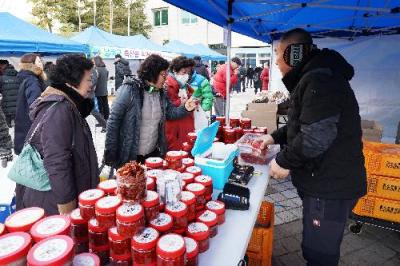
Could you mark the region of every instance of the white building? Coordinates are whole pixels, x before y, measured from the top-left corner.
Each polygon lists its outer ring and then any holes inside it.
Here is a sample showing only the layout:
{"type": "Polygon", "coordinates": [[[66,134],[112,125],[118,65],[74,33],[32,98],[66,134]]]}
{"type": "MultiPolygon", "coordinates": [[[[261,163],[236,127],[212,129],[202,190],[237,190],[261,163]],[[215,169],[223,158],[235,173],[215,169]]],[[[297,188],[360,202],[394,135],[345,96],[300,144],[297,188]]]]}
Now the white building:
{"type": "MultiPolygon", "coordinates": [[[[161,45],[173,40],[177,40],[189,44],[201,43],[210,47],[221,53],[226,54],[225,45],[223,44],[224,34],[223,28],[194,15],[165,2],[161,0],[148,0],[146,4],[145,11],[146,17],[153,27],[150,37],[153,41],[161,45]]],[[[271,50],[271,45],[237,33],[232,33],[232,56],[239,56],[246,64],[251,64],[253,67],[261,65],[270,58],[271,50]]]]}

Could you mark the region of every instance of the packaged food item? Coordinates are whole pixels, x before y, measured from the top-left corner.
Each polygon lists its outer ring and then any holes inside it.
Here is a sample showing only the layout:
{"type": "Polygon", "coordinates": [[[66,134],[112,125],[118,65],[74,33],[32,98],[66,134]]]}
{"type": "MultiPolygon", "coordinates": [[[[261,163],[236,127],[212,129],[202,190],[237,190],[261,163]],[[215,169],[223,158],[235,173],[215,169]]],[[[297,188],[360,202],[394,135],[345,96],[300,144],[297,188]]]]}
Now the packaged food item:
{"type": "Polygon", "coordinates": [[[193,239],[188,237],[184,237],[185,242],[186,246],[186,266],[197,266],[199,262],[198,263],[198,258],[199,250],[198,243],[193,239]]]}
{"type": "Polygon", "coordinates": [[[144,228],[145,224],[144,208],[139,204],[124,204],[117,209],[116,215],[117,219],[116,221],[118,233],[123,236],[131,237],[144,228]]]}
{"type": "Polygon", "coordinates": [[[35,244],[29,252],[27,257],[27,261],[29,266],[34,266],[55,265],[53,266],[62,265],[71,265],[73,257],[73,240],[68,236],[62,235],[58,235],[47,238],[35,244]]]}
{"type": "Polygon", "coordinates": [[[218,218],[218,225],[222,225],[225,221],[225,205],[223,202],[219,201],[208,201],[206,205],[206,209],[212,211],[217,214],[218,218]]]}
{"type": "Polygon", "coordinates": [[[240,127],[236,127],[235,129],[234,127],[236,138],[237,140],[241,138],[244,134],[244,132],[242,128],[240,127]]]}
{"type": "Polygon", "coordinates": [[[189,142],[184,142],[182,145],[182,150],[187,152],[190,153],[193,148],[193,144],[187,143],[189,142]]]}
{"type": "Polygon", "coordinates": [[[92,253],[82,253],[80,254],[75,256],[73,260],[73,266],[100,266],[100,260],[98,256],[92,253]]]}
{"type": "Polygon", "coordinates": [[[70,231],[70,235],[73,240],[75,244],[74,249],[74,253],[77,254],[88,252],[88,245],[89,241],[88,236],[88,225],[87,221],[83,219],[80,213],[80,209],[78,208],[71,212],[70,217],[71,224],[70,231]]]}
{"type": "Polygon", "coordinates": [[[240,152],[239,156],[244,162],[254,164],[265,164],[267,163],[268,155],[268,149],[261,149],[262,140],[260,140],[261,134],[245,134],[238,142],[237,144],[239,148],[240,152]]]}
{"type": "Polygon", "coordinates": [[[208,227],[206,224],[199,222],[196,222],[189,224],[186,233],[187,236],[194,239],[198,243],[199,247],[199,252],[202,253],[208,250],[209,248],[209,244],[210,232],[208,227]]]}
{"type": "Polygon", "coordinates": [[[185,231],[187,227],[188,223],[188,219],[187,215],[188,211],[186,204],[182,202],[178,202],[174,204],[170,204],[166,205],[165,212],[170,215],[173,219],[174,224],[172,229],[174,233],[183,234],[185,231]]]}
{"type": "Polygon", "coordinates": [[[89,251],[92,253],[96,254],[99,258],[101,262],[101,265],[106,265],[109,261],[109,252],[108,229],[107,227],[103,227],[99,226],[98,221],[94,218],[92,218],[88,223],[89,235],[89,251]]]}
{"type": "Polygon", "coordinates": [[[213,189],[213,185],[212,178],[209,176],[205,175],[201,175],[196,177],[195,178],[195,182],[204,185],[206,190],[205,193],[205,197],[206,201],[210,201],[212,199],[213,189]]]}
{"type": "Polygon", "coordinates": [[[185,260],[186,245],[183,238],[179,235],[175,234],[169,234],[162,236],[159,240],[157,244],[157,266],[185,266],[185,260]]]}
{"type": "Polygon", "coordinates": [[[149,266],[156,265],[157,261],[156,247],[159,236],[159,234],[156,229],[149,227],[144,229],[140,232],[135,235],[132,239],[132,256],[134,265],[147,265],[149,266]]]}
{"type": "Polygon", "coordinates": [[[121,204],[121,200],[116,196],[107,196],[103,198],[102,198],[96,202],[95,209],[96,218],[100,226],[109,228],[113,226],[115,226],[116,216],[116,211],[121,204]]]}
{"type": "Polygon", "coordinates": [[[182,173],[180,174],[181,178],[185,183],[187,185],[194,182],[194,175],[190,173],[184,172],[186,173],[182,173]]]}
{"type": "Polygon", "coordinates": [[[189,153],[186,151],[182,150],[180,151],[181,155],[181,160],[186,159],[184,158],[189,158],[189,153]]]}
{"type": "Polygon", "coordinates": [[[146,177],[149,177],[152,178],[156,183],[158,176],[162,175],[163,171],[164,170],[158,169],[150,169],[152,170],[147,170],[146,173],[146,177]]]}
{"type": "Polygon", "coordinates": [[[191,173],[196,177],[197,176],[201,175],[202,173],[202,171],[200,167],[195,166],[191,166],[187,168],[186,167],[186,172],[191,173]]]}
{"type": "Polygon", "coordinates": [[[150,157],[145,160],[145,164],[148,169],[162,169],[163,167],[163,159],[158,157],[150,157]]]}
{"type": "Polygon", "coordinates": [[[154,219],[150,221],[149,226],[155,229],[162,235],[169,233],[172,231],[173,224],[173,219],[169,214],[163,213],[159,213],[157,217],[154,219]]]}
{"type": "Polygon", "coordinates": [[[30,231],[32,237],[35,242],[38,242],[46,238],[57,235],[69,235],[70,231],[70,224],[71,226],[70,220],[68,216],[60,215],[55,215],[44,218],[33,225],[30,231]]]}
{"type": "Polygon", "coordinates": [[[251,119],[247,118],[242,118],[240,121],[240,127],[244,129],[252,129],[252,126],[251,119]]]}
{"type": "Polygon", "coordinates": [[[181,190],[182,186],[181,182],[182,180],[180,175],[181,173],[177,171],[173,170],[165,170],[162,175],[161,174],[157,180],[157,189],[160,199],[161,202],[167,204],[173,204],[179,201],[181,197],[181,190]]]}
{"type": "Polygon", "coordinates": [[[182,167],[182,163],[181,158],[182,160],[182,155],[180,151],[170,151],[168,152],[167,153],[165,159],[167,161],[168,165],[169,168],[173,170],[177,170],[181,168],[182,167]]]}
{"type": "Polygon", "coordinates": [[[187,167],[194,166],[194,160],[190,158],[184,158],[182,159],[182,163],[187,169],[187,167]]]}
{"type": "Polygon", "coordinates": [[[240,126],[240,119],[238,118],[230,118],[230,126],[231,128],[235,128],[240,126]]]}
{"type": "Polygon", "coordinates": [[[146,187],[148,191],[154,191],[156,187],[156,184],[153,178],[149,177],[147,177],[146,183],[146,187]]]}
{"type": "Polygon", "coordinates": [[[223,133],[224,143],[228,144],[232,144],[236,142],[236,131],[234,129],[228,128],[230,129],[224,129],[223,133]]]}
{"type": "Polygon", "coordinates": [[[200,211],[200,210],[204,209],[206,202],[205,194],[206,190],[205,186],[201,184],[197,183],[191,183],[193,184],[189,184],[186,186],[186,190],[192,192],[196,197],[196,211],[200,211]]]}
{"type": "Polygon", "coordinates": [[[144,207],[145,217],[146,221],[148,222],[152,220],[157,217],[159,213],[160,205],[159,196],[157,192],[152,191],[148,191],[147,194],[146,200],[142,202],[142,206],[144,207]]]}
{"type": "Polygon", "coordinates": [[[191,132],[187,134],[188,136],[188,141],[191,145],[195,145],[194,144],[197,138],[197,133],[195,132],[191,132]]]}
{"type": "Polygon", "coordinates": [[[182,191],[182,194],[181,201],[187,205],[188,211],[187,215],[188,221],[189,222],[191,222],[195,220],[196,218],[196,197],[194,193],[187,191],[182,191]]]}
{"type": "Polygon", "coordinates": [[[207,210],[200,212],[197,217],[197,221],[206,224],[209,228],[210,234],[210,238],[212,238],[216,236],[218,232],[218,218],[216,214],[214,212],[207,210]]]}
{"type": "Polygon", "coordinates": [[[7,217],[5,222],[5,226],[8,232],[29,232],[31,228],[36,222],[40,220],[44,217],[45,213],[44,209],[36,207],[30,207],[32,208],[28,208],[20,210],[7,217]]]}
{"type": "Polygon", "coordinates": [[[109,180],[105,180],[99,183],[98,188],[104,191],[105,195],[110,196],[114,196],[117,188],[117,183],[116,179],[107,179],[109,180]]]}
{"type": "Polygon", "coordinates": [[[12,232],[14,233],[9,233],[0,237],[0,265],[9,266],[25,266],[27,263],[27,255],[31,247],[32,240],[31,236],[27,233],[23,232],[12,232]]]}
{"type": "Polygon", "coordinates": [[[84,220],[89,221],[90,219],[95,217],[95,205],[97,201],[103,197],[104,197],[105,193],[103,190],[99,189],[90,189],[80,193],[79,198],[79,204],[80,214],[84,220]]]}
{"type": "Polygon", "coordinates": [[[220,122],[220,127],[224,127],[225,125],[225,117],[223,116],[217,116],[216,119],[216,121],[220,122]]]}
{"type": "Polygon", "coordinates": [[[131,161],[118,170],[116,175],[117,179],[118,189],[118,193],[124,202],[134,202],[139,203],[146,198],[146,180],[145,171],[144,167],[135,161],[131,161]]]}
{"type": "Polygon", "coordinates": [[[108,231],[108,235],[110,250],[110,264],[113,265],[130,265],[131,263],[131,239],[128,237],[124,237],[119,234],[116,227],[111,227],[108,231]]]}

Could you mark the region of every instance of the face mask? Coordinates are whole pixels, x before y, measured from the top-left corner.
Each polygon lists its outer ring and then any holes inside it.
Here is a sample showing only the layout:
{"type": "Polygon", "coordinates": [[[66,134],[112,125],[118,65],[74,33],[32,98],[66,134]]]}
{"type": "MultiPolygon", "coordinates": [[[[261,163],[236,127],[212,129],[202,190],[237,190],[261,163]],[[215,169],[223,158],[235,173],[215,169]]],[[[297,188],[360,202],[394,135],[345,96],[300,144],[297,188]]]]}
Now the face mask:
{"type": "Polygon", "coordinates": [[[179,74],[175,75],[176,80],[182,85],[186,84],[188,82],[189,76],[188,74],[178,75],[179,74]]]}

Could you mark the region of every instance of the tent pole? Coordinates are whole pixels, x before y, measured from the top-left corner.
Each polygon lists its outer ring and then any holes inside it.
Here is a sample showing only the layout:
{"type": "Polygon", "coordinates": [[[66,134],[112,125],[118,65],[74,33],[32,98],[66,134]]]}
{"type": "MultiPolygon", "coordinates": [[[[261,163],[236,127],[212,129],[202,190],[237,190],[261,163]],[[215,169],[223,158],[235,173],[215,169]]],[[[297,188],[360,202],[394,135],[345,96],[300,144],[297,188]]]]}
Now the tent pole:
{"type": "Polygon", "coordinates": [[[227,22],[227,52],[226,73],[226,92],[225,113],[225,123],[228,127],[230,123],[230,101],[231,73],[231,34],[233,19],[231,18],[232,12],[233,0],[228,0],[228,16],[229,18],[227,22]]]}

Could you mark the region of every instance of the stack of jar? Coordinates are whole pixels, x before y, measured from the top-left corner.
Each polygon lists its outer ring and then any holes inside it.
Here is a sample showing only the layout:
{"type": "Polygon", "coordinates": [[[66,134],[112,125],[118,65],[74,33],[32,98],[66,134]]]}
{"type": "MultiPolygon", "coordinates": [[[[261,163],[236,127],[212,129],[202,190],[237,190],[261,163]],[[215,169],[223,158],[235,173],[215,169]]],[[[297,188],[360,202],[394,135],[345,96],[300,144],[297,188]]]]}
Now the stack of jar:
{"type": "Polygon", "coordinates": [[[183,172],[184,171],[184,167],[182,163],[183,155],[180,151],[170,151],[168,152],[167,153],[165,159],[167,161],[169,170],[170,169],[175,170],[179,172],[183,172]]]}
{"type": "Polygon", "coordinates": [[[221,123],[218,130],[217,136],[220,140],[226,144],[234,143],[238,140],[245,134],[250,133],[267,134],[268,132],[267,127],[260,127],[252,126],[252,122],[251,119],[245,118],[240,119],[238,118],[230,118],[230,122],[229,126],[225,124],[225,117],[218,117],[215,119],[221,123]]]}
{"type": "Polygon", "coordinates": [[[182,150],[188,152],[190,154],[193,148],[197,138],[197,133],[193,132],[189,132],[187,135],[187,142],[184,142],[182,145],[182,150]]]}

